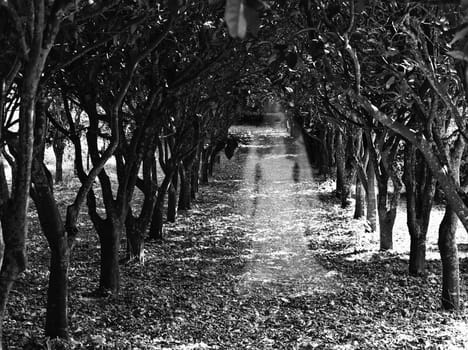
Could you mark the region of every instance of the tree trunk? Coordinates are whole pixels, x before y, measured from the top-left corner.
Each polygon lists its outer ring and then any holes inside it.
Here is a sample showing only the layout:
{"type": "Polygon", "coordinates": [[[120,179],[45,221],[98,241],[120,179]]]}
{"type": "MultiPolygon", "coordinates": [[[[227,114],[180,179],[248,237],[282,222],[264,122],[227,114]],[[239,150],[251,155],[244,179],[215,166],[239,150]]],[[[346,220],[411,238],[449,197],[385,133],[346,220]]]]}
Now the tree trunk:
{"type": "Polygon", "coordinates": [[[434,176],[437,180],[440,187],[444,193],[448,202],[456,213],[463,225],[468,231],[468,207],[464,202],[462,197],[464,196],[459,190],[459,186],[456,185],[447,170],[446,165],[440,160],[443,156],[442,152],[434,151],[434,144],[424,137],[420,137],[420,133],[415,133],[412,129],[405,125],[397,122],[392,118],[382,112],[366,98],[362,96],[353,96],[369,114],[385,126],[411,143],[421,151],[434,176]]]}
{"type": "Polygon", "coordinates": [[[458,251],[456,241],[456,234],[458,219],[454,211],[447,204],[444,216],[439,228],[439,237],[438,244],[440,252],[442,265],[442,307],[446,310],[458,310],[460,306],[459,268],[458,251]]]}
{"type": "Polygon", "coordinates": [[[163,224],[163,212],[162,214],[163,205],[168,187],[169,187],[171,180],[174,171],[169,172],[171,173],[166,174],[158,190],[156,202],[153,211],[152,215],[150,228],[149,233],[149,239],[162,240],[163,238],[163,234],[162,230],[163,224]]]}
{"type": "Polygon", "coordinates": [[[128,235],[128,260],[136,260],[140,263],[144,264],[144,233],[139,230],[135,227],[133,231],[128,235]]]}
{"type": "Polygon", "coordinates": [[[410,247],[409,270],[410,275],[417,276],[423,275],[425,271],[425,260],[426,240],[426,236],[425,232],[422,232],[422,225],[421,221],[417,216],[417,196],[416,192],[414,174],[407,174],[415,170],[410,168],[415,166],[415,164],[410,164],[406,158],[405,169],[405,175],[407,211],[407,224],[410,236],[410,247]],[[409,179],[410,175],[414,179],[409,179]]]}
{"type": "Polygon", "coordinates": [[[122,225],[117,220],[113,220],[108,218],[109,219],[104,220],[100,228],[99,226],[98,232],[100,243],[100,268],[99,291],[102,295],[111,294],[117,294],[119,290],[120,286],[119,255],[120,237],[122,230],[122,225]]]}
{"type": "Polygon", "coordinates": [[[210,152],[211,154],[210,148],[206,149],[203,149],[202,154],[201,176],[201,183],[204,184],[208,184],[209,180],[209,173],[210,161],[209,163],[210,157],[210,152]]]}
{"type": "Polygon", "coordinates": [[[364,193],[364,189],[359,178],[360,177],[356,177],[356,181],[355,200],[355,206],[354,219],[358,219],[364,216],[364,199],[363,197],[364,193]]]}
{"type": "Polygon", "coordinates": [[[180,171],[180,181],[181,179],[178,206],[178,210],[189,210],[191,207],[191,196],[192,188],[191,190],[192,172],[192,164],[183,164],[180,171]]]}
{"type": "Polygon", "coordinates": [[[138,217],[134,217],[131,205],[129,204],[126,221],[125,219],[127,241],[127,260],[129,261],[135,259],[141,264],[144,264],[144,236],[150,223],[157,197],[157,178],[155,152],[155,144],[154,144],[147,148],[143,163],[143,181],[138,186],[143,193],[144,197],[143,203],[138,217]]]}
{"type": "Polygon", "coordinates": [[[422,276],[425,272],[426,238],[435,190],[436,183],[424,159],[419,151],[411,144],[407,144],[405,148],[404,167],[404,174],[403,178],[406,189],[407,215],[407,223],[411,242],[410,247],[409,274],[416,276],[422,276]]]}
{"type": "Polygon", "coordinates": [[[163,225],[163,221],[162,204],[157,203],[154,208],[150,226],[149,237],[150,239],[154,239],[160,241],[164,240],[163,239],[163,230],[162,232],[163,225]]]}
{"type": "Polygon", "coordinates": [[[179,166],[175,171],[172,177],[172,180],[168,190],[168,194],[167,215],[167,221],[170,222],[175,222],[177,213],[177,198],[178,178],[179,174],[178,170],[179,166]]]}
{"type": "Polygon", "coordinates": [[[339,129],[336,133],[335,142],[336,142],[335,146],[336,154],[335,152],[336,166],[336,196],[339,198],[343,198],[343,192],[345,192],[344,186],[345,182],[345,153],[343,143],[343,136],[339,129]]]}
{"type": "Polygon", "coordinates": [[[351,190],[352,184],[356,176],[356,171],[353,160],[357,152],[359,152],[355,145],[355,143],[357,140],[354,130],[350,129],[347,134],[344,140],[346,145],[343,149],[344,155],[344,168],[343,187],[341,195],[341,208],[347,208],[350,203],[349,198],[350,200],[351,190]]]}
{"type": "MultiPolygon", "coordinates": [[[[8,292],[4,295],[2,295],[6,292],[2,292],[0,295],[0,349],[2,349],[2,339],[3,321],[5,313],[6,307],[6,303],[11,286],[7,290],[6,286],[0,286],[0,292],[3,291],[8,290],[8,292]]],[[[0,241],[0,251],[2,263],[3,267],[4,251],[5,247],[3,237],[3,225],[0,225],[0,236],[1,234],[0,241]]],[[[1,284],[1,279],[0,282],[1,284]]]]}
{"type": "MultiPolygon", "coordinates": [[[[200,173],[199,175],[200,169],[200,151],[197,151],[197,155],[194,160],[194,163],[192,168],[191,177],[191,199],[196,199],[198,191],[199,191],[199,179],[200,173]]],[[[198,147],[201,148],[201,146],[198,147]]]]}
{"type": "Polygon", "coordinates": [[[177,209],[177,192],[173,183],[169,186],[168,194],[167,215],[167,221],[172,223],[175,222],[177,209]]]}
{"type": "MultiPolygon", "coordinates": [[[[440,252],[442,265],[442,307],[446,310],[458,310],[460,306],[459,267],[458,251],[456,241],[456,233],[459,217],[451,206],[447,203],[445,213],[439,228],[439,237],[438,244],[440,252]]],[[[449,151],[450,158],[449,159],[453,181],[456,185],[460,185],[460,166],[465,147],[465,141],[462,135],[459,135],[454,145],[449,151]]],[[[450,147],[447,145],[447,149],[450,147]]]]}
{"type": "Polygon", "coordinates": [[[384,251],[393,249],[393,241],[392,237],[393,235],[394,217],[387,212],[386,207],[383,214],[379,208],[379,215],[380,237],[380,250],[384,251]]]}
{"type": "Polygon", "coordinates": [[[400,194],[402,186],[401,180],[395,167],[395,160],[399,147],[400,140],[397,137],[387,139],[387,144],[382,147],[380,151],[380,159],[377,158],[375,149],[370,150],[371,159],[374,164],[374,169],[378,169],[378,176],[376,176],[378,189],[377,202],[379,219],[380,233],[380,250],[386,250],[393,249],[392,234],[394,224],[399,203],[400,194]],[[393,186],[393,193],[389,193],[389,179],[391,178],[393,186]]]}
{"type": "Polygon", "coordinates": [[[34,62],[29,62],[23,79],[19,120],[19,134],[18,151],[15,158],[17,166],[15,176],[12,180],[12,193],[3,210],[2,217],[2,228],[5,246],[3,259],[0,274],[0,345],[2,341],[3,320],[5,316],[8,298],[14,282],[20,273],[25,270],[27,261],[26,254],[26,242],[28,226],[29,191],[31,184],[31,169],[34,137],[33,133],[35,114],[35,99],[42,67],[34,66],[34,62]]]}
{"type": "Polygon", "coordinates": [[[136,260],[140,263],[144,264],[144,230],[141,230],[136,220],[129,209],[125,223],[126,228],[127,246],[127,257],[126,257],[128,261],[136,260]]]}
{"type": "MultiPolygon", "coordinates": [[[[19,52],[22,57],[21,76],[21,84],[18,89],[20,102],[18,122],[18,147],[15,155],[16,169],[12,182],[12,193],[2,212],[2,228],[5,245],[4,255],[0,272],[0,323],[3,323],[8,297],[13,284],[19,273],[26,269],[26,242],[28,227],[29,192],[31,185],[31,167],[33,158],[35,111],[35,102],[38,95],[39,84],[41,79],[47,58],[52,48],[62,20],[63,8],[68,3],[54,4],[54,12],[50,8],[49,3],[40,2],[36,6],[32,6],[26,10],[27,16],[21,16],[19,21],[21,28],[16,28],[22,33],[28,33],[28,38],[25,42],[25,47],[19,52]]],[[[6,13],[17,13],[16,5],[6,1],[3,5],[7,8],[6,13]]],[[[0,324],[0,348],[2,343],[2,328],[0,324]]],[[[1,94],[4,89],[2,84],[1,94]]],[[[19,70],[14,74],[18,75],[19,70]]]]}
{"type": "Polygon", "coordinates": [[[48,242],[51,254],[49,272],[49,282],[47,298],[47,308],[45,334],[52,338],[58,337],[63,338],[68,338],[68,270],[70,259],[70,250],[67,232],[51,188],[51,176],[40,161],[36,160],[33,163],[32,179],[34,184],[31,194],[35,204],[42,230],[48,242]]]}
{"type": "Polygon", "coordinates": [[[20,273],[25,270],[26,264],[26,257],[24,247],[11,237],[20,237],[24,232],[22,225],[17,225],[18,221],[14,211],[6,210],[7,214],[2,219],[2,229],[3,233],[9,233],[4,235],[5,246],[2,266],[0,273],[0,345],[2,339],[3,323],[6,311],[8,298],[14,282],[20,273]]]}
{"type": "Polygon", "coordinates": [[[57,183],[61,183],[63,180],[63,160],[64,150],[62,149],[55,153],[56,159],[56,167],[55,182],[57,183]]]}
{"type": "Polygon", "coordinates": [[[336,149],[335,144],[336,134],[333,129],[331,129],[328,134],[327,141],[328,157],[329,157],[328,161],[328,165],[329,169],[332,169],[336,164],[336,149]]]}
{"type": "MultiPolygon", "coordinates": [[[[413,230],[413,234],[410,238],[410,246],[409,269],[409,274],[413,276],[420,276],[424,275],[425,271],[426,251],[426,237],[420,233],[415,233],[421,230],[415,229],[417,230],[413,230]]],[[[408,222],[408,227],[410,224],[408,222]]]]}
{"type": "Polygon", "coordinates": [[[328,136],[329,132],[328,127],[324,126],[321,133],[320,137],[322,141],[321,144],[321,155],[320,153],[321,161],[320,174],[326,176],[324,177],[328,177],[330,173],[329,162],[330,164],[329,158],[330,158],[329,154],[328,145],[328,136]]]}
{"type": "Polygon", "coordinates": [[[379,190],[377,197],[378,203],[379,224],[380,234],[380,250],[388,250],[393,249],[393,228],[396,215],[396,208],[389,208],[387,203],[388,199],[388,177],[386,182],[385,179],[383,182],[378,184],[379,190]]]}
{"type": "Polygon", "coordinates": [[[367,168],[367,175],[368,187],[366,195],[366,209],[367,207],[366,217],[372,232],[377,232],[377,203],[375,185],[375,175],[374,166],[372,161],[368,161],[367,168]]]}
{"type": "MultiPolygon", "coordinates": [[[[61,139],[59,140],[55,140],[54,138],[54,142],[53,149],[55,155],[56,161],[55,166],[56,170],[55,177],[55,182],[60,184],[63,180],[63,159],[65,147],[64,142],[65,141],[61,139]]],[[[56,135],[56,137],[61,137],[56,135]]]]}
{"type": "Polygon", "coordinates": [[[64,226],[59,232],[53,232],[53,236],[54,242],[49,241],[51,253],[49,272],[49,283],[47,297],[47,311],[46,318],[45,335],[52,338],[58,337],[61,338],[68,338],[68,271],[70,259],[70,251],[64,226]]]}
{"type": "Polygon", "coordinates": [[[50,250],[49,285],[48,285],[45,334],[52,338],[68,338],[68,270],[70,259],[70,241],[61,214],[54,196],[52,175],[44,164],[45,139],[47,131],[47,122],[46,115],[47,103],[43,100],[39,100],[36,105],[36,113],[34,149],[34,157],[32,163],[31,176],[33,185],[30,189],[30,193],[35,205],[42,231],[48,242],[50,250]]]}
{"type": "MultiPolygon", "coordinates": [[[[2,325],[5,314],[8,297],[13,284],[19,273],[26,269],[26,242],[28,227],[29,192],[31,187],[31,169],[33,157],[34,141],[35,102],[38,95],[39,85],[44,69],[47,58],[53,46],[62,21],[64,6],[70,5],[66,2],[58,4],[54,3],[54,12],[50,9],[49,3],[40,2],[26,10],[28,16],[21,16],[19,22],[22,28],[17,28],[20,33],[28,33],[28,39],[22,52],[21,85],[18,89],[20,102],[18,122],[18,147],[15,155],[16,169],[12,182],[12,194],[4,206],[2,214],[2,228],[5,245],[4,255],[0,272],[0,348],[2,343],[2,325]]],[[[15,4],[6,1],[3,5],[7,8],[11,6],[12,12],[7,9],[5,13],[16,13],[15,4]]]]}

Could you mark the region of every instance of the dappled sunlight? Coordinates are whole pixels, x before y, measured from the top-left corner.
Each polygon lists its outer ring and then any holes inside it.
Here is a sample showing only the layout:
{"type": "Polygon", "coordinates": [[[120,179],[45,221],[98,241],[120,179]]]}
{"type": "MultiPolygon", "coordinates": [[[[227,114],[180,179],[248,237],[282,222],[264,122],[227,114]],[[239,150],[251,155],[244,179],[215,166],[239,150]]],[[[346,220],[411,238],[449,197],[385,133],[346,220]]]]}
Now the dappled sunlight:
{"type": "Polygon", "coordinates": [[[468,349],[468,335],[466,331],[468,328],[468,321],[461,319],[457,320],[451,321],[448,325],[447,329],[438,330],[439,334],[446,339],[447,349],[451,350],[460,349],[468,349]],[[456,333],[457,337],[453,337],[454,333],[456,333]]]}
{"type": "MultiPolygon", "coordinates": [[[[438,240],[438,233],[439,227],[445,212],[445,207],[442,205],[434,205],[434,206],[431,212],[427,235],[427,260],[440,260],[440,256],[437,244],[438,240]]],[[[394,249],[397,253],[408,254],[409,252],[409,236],[407,224],[406,201],[401,199],[397,212],[394,229],[394,249]]],[[[457,239],[457,243],[462,244],[468,243],[468,236],[463,226],[459,221],[456,235],[457,239]]],[[[460,250],[460,257],[464,257],[468,256],[467,252],[460,250]]]]}
{"type": "Polygon", "coordinates": [[[308,249],[308,240],[305,234],[311,222],[315,223],[313,206],[318,202],[314,188],[315,184],[312,177],[312,170],[309,164],[304,146],[301,138],[291,138],[284,128],[248,128],[253,140],[246,148],[248,153],[243,173],[244,185],[238,190],[244,199],[242,210],[254,229],[248,236],[252,243],[252,248],[246,263],[245,270],[239,283],[241,291],[246,293],[260,285],[283,285],[288,287],[292,295],[304,295],[316,292],[331,292],[336,286],[336,276],[321,266],[315,259],[312,251],[308,249]]]}

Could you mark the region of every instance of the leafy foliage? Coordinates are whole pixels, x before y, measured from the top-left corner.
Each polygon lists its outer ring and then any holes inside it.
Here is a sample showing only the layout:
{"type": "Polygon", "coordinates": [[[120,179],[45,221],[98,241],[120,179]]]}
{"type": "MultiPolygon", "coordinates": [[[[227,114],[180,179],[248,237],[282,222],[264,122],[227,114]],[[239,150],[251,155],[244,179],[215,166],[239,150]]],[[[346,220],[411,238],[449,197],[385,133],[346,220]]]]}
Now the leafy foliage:
{"type": "MultiPolygon", "coordinates": [[[[437,176],[449,203],[468,228],[466,196],[458,184],[458,171],[452,163],[457,145],[467,138],[465,117],[467,77],[467,29],[455,2],[339,1],[289,1],[227,0],[224,9],[220,1],[64,1],[41,2],[31,7],[6,1],[0,3],[0,74],[2,89],[0,98],[2,155],[10,163],[12,181],[0,168],[2,224],[6,245],[1,279],[9,286],[24,267],[27,217],[19,218],[20,232],[15,233],[8,220],[27,211],[31,172],[34,177],[31,192],[35,199],[45,199],[55,217],[39,205],[36,209],[51,251],[50,291],[59,290],[61,318],[60,335],[66,337],[67,269],[73,241],[81,229],[88,234],[89,227],[76,219],[84,202],[100,236],[101,250],[110,241],[114,260],[102,258],[100,267],[112,260],[114,281],[111,291],[117,293],[119,272],[115,248],[124,230],[140,234],[140,248],[150,220],[160,224],[167,191],[173,210],[177,191],[192,185],[192,176],[215,159],[217,146],[225,144],[230,124],[243,112],[274,115],[290,113],[309,137],[303,141],[325,151],[336,135],[341,149],[327,159],[345,172],[343,207],[357,166],[361,183],[365,183],[364,164],[370,157],[377,173],[382,221],[395,220],[402,172],[400,149],[403,143],[417,147],[437,176]],[[76,170],[82,186],[67,213],[65,226],[60,215],[67,203],[54,197],[54,186],[42,161],[47,124],[45,116],[75,145],[76,170]],[[85,170],[83,156],[88,149],[94,168],[85,170]],[[70,115],[72,110],[86,111],[83,119],[70,115]],[[389,177],[393,182],[393,197],[388,196],[389,177]],[[107,228],[112,226],[111,241],[106,239],[107,228]],[[117,168],[105,163],[113,157],[117,168]],[[101,189],[93,184],[98,177],[101,189]]],[[[175,225],[166,226],[167,242],[149,245],[147,266],[126,265],[124,286],[124,294],[99,301],[84,295],[85,268],[77,267],[79,280],[72,280],[73,314],[83,325],[73,327],[72,347],[165,346],[185,348],[234,347],[356,347],[360,344],[429,347],[443,342],[435,336],[433,343],[420,343],[419,322],[410,338],[399,338],[399,327],[421,310],[424,321],[442,327],[433,317],[434,299],[412,312],[407,301],[409,279],[402,280],[386,268],[386,259],[397,269],[402,265],[395,256],[379,256],[369,263],[347,264],[345,251],[353,234],[327,227],[324,238],[309,220],[322,220],[320,202],[308,196],[317,186],[302,177],[299,162],[286,171],[289,180],[264,177],[266,159],[278,157],[278,144],[263,136],[269,142],[256,144],[255,169],[244,163],[246,174],[255,180],[252,188],[226,178],[202,195],[212,207],[202,205],[175,225]],[[380,284],[388,280],[402,305],[388,307],[373,295],[363,301],[367,288],[387,298],[394,296],[380,284]],[[303,231],[311,235],[315,254],[304,251],[302,243],[284,235],[303,231]],[[304,284],[321,284],[310,277],[316,274],[337,291],[301,290],[304,284]],[[271,252],[282,247],[291,256],[292,268],[271,252]],[[142,320],[150,319],[143,335],[132,332],[142,320]],[[372,333],[366,324],[379,319],[382,332],[372,333]],[[278,195],[277,181],[284,181],[286,197],[278,195]],[[220,191],[231,195],[229,205],[216,196],[220,191]],[[239,205],[240,198],[252,198],[252,207],[239,205]],[[204,335],[195,322],[211,326],[204,335]],[[374,265],[386,273],[374,279],[374,265]],[[137,288],[156,276],[156,282],[137,288]],[[363,282],[352,278],[371,275],[363,282]],[[312,319],[320,313],[325,322],[312,319]],[[269,243],[258,243],[259,234],[269,243]],[[300,265],[309,277],[300,276],[300,265]],[[398,331],[384,331],[387,324],[398,331]],[[359,331],[346,325],[358,324],[359,331]],[[105,331],[94,334],[95,326],[105,331]]],[[[35,277],[44,280],[46,268],[41,263],[27,271],[24,278],[33,286],[35,277]]],[[[79,263],[91,270],[82,257],[90,252],[98,262],[94,240],[86,252],[78,250],[79,263]]],[[[420,280],[413,291],[418,296],[425,288],[432,297],[436,288],[420,280]]],[[[33,238],[32,249],[42,260],[47,249],[33,238]]],[[[283,145],[294,158],[298,140],[283,145]]],[[[44,313],[41,306],[33,306],[34,323],[44,313]]],[[[24,316],[22,305],[8,323],[24,316]]],[[[278,167],[265,173],[280,176],[285,169],[278,167]]],[[[48,316],[57,303],[49,298],[48,316]]],[[[247,180],[235,171],[223,174],[247,180]]],[[[21,302],[30,302],[20,288],[21,302]]],[[[233,157],[232,148],[225,148],[227,157],[233,157]]],[[[9,287],[0,290],[6,300],[9,287]]],[[[461,1],[461,11],[466,11],[466,1],[461,1]]],[[[338,225],[353,225],[346,219],[338,225]]]]}

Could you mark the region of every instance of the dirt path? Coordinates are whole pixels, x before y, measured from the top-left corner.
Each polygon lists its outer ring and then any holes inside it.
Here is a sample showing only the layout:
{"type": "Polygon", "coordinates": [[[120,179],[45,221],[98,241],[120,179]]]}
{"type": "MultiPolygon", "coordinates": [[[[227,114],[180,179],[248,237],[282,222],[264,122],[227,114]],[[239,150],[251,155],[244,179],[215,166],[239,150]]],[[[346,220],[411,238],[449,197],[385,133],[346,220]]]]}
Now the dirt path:
{"type": "Polygon", "coordinates": [[[259,284],[281,284],[294,295],[313,293],[319,291],[330,291],[336,287],[333,271],[328,271],[316,262],[312,252],[308,247],[308,239],[305,234],[310,230],[310,223],[320,219],[316,216],[322,206],[317,193],[317,185],[314,181],[312,173],[301,139],[292,139],[281,129],[277,131],[274,137],[269,137],[265,128],[251,128],[252,142],[240,151],[245,159],[242,186],[236,193],[242,212],[252,230],[246,237],[251,240],[252,244],[242,279],[243,287],[247,290],[259,284]]]}
{"type": "MultiPolygon", "coordinates": [[[[252,142],[241,147],[231,161],[222,160],[209,184],[201,187],[199,197],[189,212],[179,214],[176,223],[164,225],[165,239],[162,243],[147,242],[145,265],[129,264],[121,266],[122,292],[115,298],[95,299],[82,297],[98,285],[99,248],[97,237],[89,222],[83,222],[82,238],[74,250],[70,275],[70,310],[71,340],[64,349],[117,349],[188,350],[203,349],[218,350],[403,349],[468,349],[467,313],[451,314],[440,311],[440,267],[436,261],[428,262],[428,278],[414,278],[407,275],[407,262],[397,253],[383,253],[367,248],[363,241],[366,236],[361,222],[352,219],[352,209],[343,210],[331,193],[332,183],[314,180],[300,141],[290,140],[282,129],[250,128],[252,142]]],[[[41,235],[31,234],[29,248],[32,253],[29,267],[16,284],[5,327],[9,349],[20,349],[27,343],[45,349],[42,327],[44,320],[47,279],[48,249],[41,235]]],[[[462,262],[462,274],[466,274],[466,264],[462,262]]],[[[31,227],[37,230],[38,225],[35,221],[31,227]]]]}

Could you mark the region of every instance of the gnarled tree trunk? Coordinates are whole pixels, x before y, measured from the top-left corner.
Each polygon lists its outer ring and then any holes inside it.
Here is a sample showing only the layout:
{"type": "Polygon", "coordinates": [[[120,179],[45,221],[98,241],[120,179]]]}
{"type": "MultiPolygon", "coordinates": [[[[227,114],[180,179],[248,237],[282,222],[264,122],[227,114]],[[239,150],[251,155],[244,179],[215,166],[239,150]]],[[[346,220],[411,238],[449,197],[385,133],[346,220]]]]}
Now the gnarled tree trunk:
{"type": "MultiPolygon", "coordinates": [[[[456,233],[458,222],[458,218],[456,213],[448,203],[444,216],[439,228],[439,237],[438,244],[440,252],[442,265],[442,307],[447,310],[458,310],[460,306],[459,267],[458,250],[456,240],[456,233]]],[[[449,153],[450,157],[449,162],[451,173],[453,180],[456,185],[460,185],[460,170],[461,160],[465,146],[465,142],[463,136],[459,134],[458,138],[449,153]]]]}
{"type": "Polygon", "coordinates": [[[108,218],[101,221],[100,225],[96,226],[97,231],[100,243],[100,263],[99,292],[105,295],[109,293],[112,294],[117,294],[120,288],[119,250],[120,246],[120,239],[123,229],[122,223],[115,219],[108,218]]]}
{"type": "Polygon", "coordinates": [[[354,216],[352,216],[356,219],[358,219],[364,216],[364,189],[358,176],[356,179],[355,201],[355,207],[354,216]]]}
{"type": "Polygon", "coordinates": [[[345,193],[346,191],[344,187],[345,185],[345,152],[343,142],[343,136],[340,130],[337,129],[335,139],[335,148],[336,154],[335,152],[336,168],[336,196],[339,198],[346,198],[347,194],[345,193]]]}
{"type": "Polygon", "coordinates": [[[64,136],[62,135],[57,131],[54,137],[53,144],[53,149],[56,160],[55,167],[56,171],[55,176],[55,183],[59,183],[63,181],[63,160],[65,149],[65,145],[66,147],[64,136]]]}
{"type": "Polygon", "coordinates": [[[375,174],[373,162],[369,161],[366,168],[367,176],[367,181],[366,204],[366,217],[369,224],[370,228],[373,232],[377,232],[377,206],[375,178],[375,174]]]}
{"type": "Polygon", "coordinates": [[[203,149],[201,155],[202,153],[201,166],[201,183],[204,184],[208,184],[209,180],[209,173],[211,152],[211,148],[209,145],[208,147],[203,149]]]}
{"type": "Polygon", "coordinates": [[[440,252],[442,264],[442,307],[446,310],[458,310],[460,306],[459,268],[458,250],[456,242],[456,233],[458,222],[457,214],[447,204],[444,216],[439,228],[439,237],[438,244],[440,252]]]}
{"type": "Polygon", "coordinates": [[[180,190],[179,195],[178,210],[189,210],[191,207],[192,190],[191,187],[192,181],[192,177],[193,159],[191,160],[183,161],[182,165],[180,168],[180,190]]]}
{"type": "Polygon", "coordinates": [[[379,218],[380,242],[380,250],[388,250],[393,249],[393,228],[395,221],[400,193],[401,188],[394,183],[393,193],[389,194],[388,187],[388,175],[384,174],[378,179],[378,187],[377,202],[379,218]]]}
{"type": "Polygon", "coordinates": [[[167,216],[167,221],[170,222],[175,222],[177,213],[177,199],[178,177],[178,166],[172,177],[172,180],[168,190],[167,216]]]}
{"type": "Polygon", "coordinates": [[[201,147],[199,144],[196,154],[196,158],[195,156],[191,174],[191,199],[196,199],[199,188],[200,169],[201,155],[201,147]]]}
{"type": "Polygon", "coordinates": [[[385,132],[381,132],[374,137],[368,132],[366,132],[366,139],[368,146],[370,160],[373,164],[373,169],[375,172],[378,190],[377,199],[377,209],[379,220],[380,250],[386,250],[393,249],[393,228],[396,216],[402,185],[401,180],[395,167],[395,159],[400,146],[400,139],[395,136],[390,136],[385,132]],[[393,186],[393,192],[389,192],[389,179],[391,179],[393,186]]]}
{"type": "Polygon", "coordinates": [[[51,337],[68,338],[68,271],[70,260],[70,248],[67,231],[64,224],[56,201],[53,192],[52,176],[43,163],[44,144],[41,140],[45,133],[45,120],[38,111],[37,116],[36,126],[38,130],[36,134],[37,147],[32,165],[32,181],[34,186],[31,189],[31,196],[34,202],[42,230],[48,242],[50,251],[49,282],[47,296],[46,318],[45,335],[51,337]]]}
{"type": "Polygon", "coordinates": [[[149,238],[152,239],[159,240],[159,241],[163,239],[163,234],[162,230],[163,224],[163,206],[165,197],[173,175],[174,169],[167,174],[165,176],[159,188],[158,189],[156,202],[153,211],[152,215],[150,228],[149,233],[149,238]]]}
{"type": "Polygon", "coordinates": [[[436,182],[431,172],[419,151],[414,146],[407,144],[405,150],[405,167],[403,179],[406,187],[407,217],[407,223],[411,240],[410,247],[409,272],[411,275],[418,276],[425,274],[426,238],[434,195],[436,182]]]}
{"type": "Polygon", "coordinates": [[[142,263],[144,262],[144,230],[141,230],[137,222],[130,209],[129,211],[125,222],[126,231],[127,245],[127,260],[129,261],[135,259],[142,263]]]}

